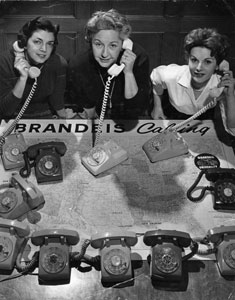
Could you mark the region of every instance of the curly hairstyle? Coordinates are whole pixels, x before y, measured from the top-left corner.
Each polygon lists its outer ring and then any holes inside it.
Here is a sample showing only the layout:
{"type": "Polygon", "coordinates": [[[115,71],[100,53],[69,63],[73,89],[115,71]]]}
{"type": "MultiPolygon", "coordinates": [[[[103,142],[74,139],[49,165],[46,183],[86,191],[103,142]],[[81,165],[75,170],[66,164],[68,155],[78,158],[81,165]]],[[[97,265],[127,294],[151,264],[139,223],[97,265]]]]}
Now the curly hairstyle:
{"type": "Polygon", "coordinates": [[[230,45],[226,36],[219,33],[218,33],[216,29],[210,28],[198,28],[189,32],[186,36],[184,40],[184,48],[186,57],[188,58],[193,47],[204,47],[210,50],[211,50],[211,56],[216,58],[217,64],[220,64],[223,60],[227,58],[230,45]]]}
{"type": "Polygon", "coordinates": [[[53,52],[55,51],[57,44],[58,46],[58,41],[57,36],[60,28],[59,25],[53,25],[50,20],[42,18],[41,16],[38,17],[24,24],[22,28],[20,30],[17,36],[18,42],[19,47],[22,48],[26,47],[28,39],[32,36],[34,32],[38,30],[42,30],[50,32],[54,34],[54,39],[55,37],[53,52]]]}
{"type": "Polygon", "coordinates": [[[130,24],[126,17],[118,12],[118,11],[114,9],[111,9],[107,11],[98,11],[92,14],[92,16],[88,21],[85,28],[85,37],[86,41],[90,43],[94,35],[100,31],[101,30],[114,30],[119,32],[121,40],[122,39],[129,37],[131,33],[132,29],[130,24]]]}

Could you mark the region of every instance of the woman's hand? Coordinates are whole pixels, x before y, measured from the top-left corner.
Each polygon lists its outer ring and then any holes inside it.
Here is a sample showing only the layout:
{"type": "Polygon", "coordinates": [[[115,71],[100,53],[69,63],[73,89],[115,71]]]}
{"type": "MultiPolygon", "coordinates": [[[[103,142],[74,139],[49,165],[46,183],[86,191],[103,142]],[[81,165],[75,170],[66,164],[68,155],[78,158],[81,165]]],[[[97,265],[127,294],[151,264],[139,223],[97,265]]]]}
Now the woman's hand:
{"type": "Polygon", "coordinates": [[[133,72],[133,69],[134,63],[136,59],[136,54],[130,50],[128,49],[127,48],[124,52],[120,61],[120,63],[124,63],[125,65],[125,67],[123,71],[124,73],[128,73],[133,72]]]}
{"type": "Polygon", "coordinates": [[[219,87],[224,87],[224,92],[226,96],[232,96],[234,95],[234,91],[235,79],[233,77],[233,72],[231,71],[226,71],[222,77],[220,82],[218,86],[219,87]]]}
{"type": "Polygon", "coordinates": [[[24,58],[18,58],[16,59],[15,60],[14,67],[19,71],[20,75],[21,78],[23,79],[27,79],[28,77],[29,70],[30,66],[26,59],[24,58]]]}

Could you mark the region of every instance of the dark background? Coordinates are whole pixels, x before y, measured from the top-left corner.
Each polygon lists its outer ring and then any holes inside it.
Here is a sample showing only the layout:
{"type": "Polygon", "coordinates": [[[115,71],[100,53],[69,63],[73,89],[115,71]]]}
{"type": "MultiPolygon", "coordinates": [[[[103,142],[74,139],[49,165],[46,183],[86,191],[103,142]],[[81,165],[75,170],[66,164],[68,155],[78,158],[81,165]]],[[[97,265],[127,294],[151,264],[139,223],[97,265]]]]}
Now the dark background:
{"type": "Polygon", "coordinates": [[[227,35],[230,39],[232,47],[230,55],[230,64],[233,71],[235,70],[235,0],[170,0],[141,1],[135,0],[133,1],[0,1],[0,52],[6,50],[16,39],[17,33],[25,22],[37,16],[46,16],[55,23],[60,25],[59,41],[58,52],[68,59],[75,53],[81,53],[88,46],[84,39],[84,27],[88,19],[94,11],[114,8],[128,17],[133,29],[132,39],[142,45],[146,50],[150,58],[150,71],[155,67],[161,64],[177,63],[184,64],[183,41],[185,34],[192,29],[199,27],[213,27],[217,28],[219,32],[227,35]]]}

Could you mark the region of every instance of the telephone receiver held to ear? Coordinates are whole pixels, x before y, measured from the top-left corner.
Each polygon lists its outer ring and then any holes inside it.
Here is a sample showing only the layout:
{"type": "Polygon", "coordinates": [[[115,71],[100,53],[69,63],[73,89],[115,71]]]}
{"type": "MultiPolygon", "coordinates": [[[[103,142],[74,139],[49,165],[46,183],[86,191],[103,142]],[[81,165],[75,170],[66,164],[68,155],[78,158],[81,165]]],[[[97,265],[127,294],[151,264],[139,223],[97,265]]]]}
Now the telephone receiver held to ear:
{"type": "MultiPolygon", "coordinates": [[[[24,48],[20,48],[18,45],[18,41],[15,41],[13,45],[14,52],[15,56],[16,61],[17,60],[21,58],[25,59],[24,48]]],[[[30,78],[35,78],[39,77],[41,72],[39,68],[32,66],[30,66],[28,73],[30,78]]]]}
{"type": "MultiPolygon", "coordinates": [[[[118,76],[121,72],[124,69],[125,65],[123,62],[121,65],[114,64],[110,67],[108,71],[109,75],[116,76],[118,76]]],[[[125,49],[127,49],[132,50],[133,46],[133,44],[132,40],[128,39],[125,39],[123,42],[122,48],[125,49]]]]}

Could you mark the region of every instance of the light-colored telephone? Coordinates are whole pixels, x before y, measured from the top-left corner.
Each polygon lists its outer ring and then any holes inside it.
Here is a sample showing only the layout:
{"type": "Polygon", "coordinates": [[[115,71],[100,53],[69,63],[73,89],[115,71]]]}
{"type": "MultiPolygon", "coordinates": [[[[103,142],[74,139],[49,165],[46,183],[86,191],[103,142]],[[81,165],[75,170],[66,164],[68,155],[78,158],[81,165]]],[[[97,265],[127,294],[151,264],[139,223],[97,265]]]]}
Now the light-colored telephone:
{"type": "Polygon", "coordinates": [[[138,240],[135,232],[128,231],[114,230],[110,232],[104,232],[95,234],[91,238],[91,246],[96,249],[100,249],[101,263],[101,281],[103,284],[110,283],[120,283],[132,279],[133,273],[131,262],[131,247],[135,245],[138,240]]]}
{"type": "MultiPolygon", "coordinates": [[[[20,48],[18,45],[18,41],[16,41],[13,43],[13,47],[15,56],[15,61],[23,58],[24,59],[25,59],[24,48],[20,48]]],[[[29,66],[29,68],[28,73],[30,78],[35,78],[39,77],[41,72],[40,69],[34,66],[29,66]]]]}
{"type": "MultiPolygon", "coordinates": [[[[29,76],[34,79],[34,83],[29,94],[22,107],[16,118],[10,125],[6,130],[0,137],[0,154],[2,157],[3,164],[7,171],[9,169],[14,169],[22,166],[23,161],[22,158],[22,148],[26,148],[26,144],[22,135],[23,134],[11,134],[17,124],[27,108],[33,96],[37,86],[37,78],[41,72],[39,68],[35,67],[29,67],[29,76]],[[3,147],[6,142],[7,144],[3,150],[3,147]]],[[[25,59],[24,49],[19,47],[17,40],[13,45],[14,52],[15,56],[15,60],[18,60],[22,58],[25,59]]]]}
{"type": "Polygon", "coordinates": [[[16,169],[20,168],[24,166],[24,162],[23,153],[27,148],[27,145],[25,141],[24,137],[21,133],[15,132],[5,137],[5,142],[2,146],[2,160],[5,170],[9,170],[16,169]]]}
{"type": "Polygon", "coordinates": [[[59,285],[66,284],[70,283],[71,268],[70,263],[70,257],[72,245],[76,245],[79,241],[79,236],[77,232],[73,230],[61,229],[47,229],[38,231],[32,233],[31,240],[33,245],[40,246],[39,261],[39,274],[38,281],[40,285],[59,285]]]}
{"type": "Polygon", "coordinates": [[[150,272],[151,277],[153,280],[164,281],[180,281],[182,278],[182,261],[186,260],[193,256],[197,252],[198,246],[197,242],[193,242],[189,234],[185,232],[174,230],[162,230],[161,229],[157,230],[147,231],[144,236],[143,240],[146,245],[152,247],[151,251],[150,272]],[[191,251],[189,254],[182,256],[182,251],[186,248],[192,246],[191,251]]]}
{"type": "MultiPolygon", "coordinates": [[[[220,227],[215,227],[209,230],[208,230],[206,238],[207,241],[213,244],[213,249],[215,253],[218,268],[222,276],[234,276],[235,274],[235,226],[218,226],[220,227]]],[[[210,248],[209,250],[211,252],[212,252],[210,248]]]]}
{"type": "Polygon", "coordinates": [[[22,245],[25,241],[26,237],[30,234],[29,226],[21,222],[14,220],[9,220],[0,218],[0,273],[4,272],[9,274],[13,271],[18,253],[21,249],[22,245]]]}
{"type": "MultiPolygon", "coordinates": [[[[208,110],[214,107],[219,99],[219,97],[223,91],[224,87],[215,87],[210,90],[210,96],[212,99],[206,106],[201,109],[196,113],[187,119],[176,125],[167,130],[165,130],[161,133],[153,137],[146,142],[144,144],[142,148],[151,162],[155,162],[186,154],[188,153],[188,146],[182,136],[177,132],[180,128],[194,120],[208,110]]],[[[224,74],[229,70],[229,63],[225,60],[220,63],[218,70],[224,74]]]]}
{"type": "Polygon", "coordinates": [[[40,190],[32,183],[25,180],[18,174],[12,174],[9,184],[0,185],[0,217],[7,219],[18,219],[26,213],[30,211],[35,209],[42,208],[45,202],[44,196],[40,190]]]}
{"type": "MultiPolygon", "coordinates": [[[[82,157],[82,163],[93,175],[97,175],[119,164],[128,158],[127,151],[121,147],[115,142],[111,140],[105,141],[103,143],[99,143],[99,140],[105,115],[109,93],[110,84],[112,79],[120,74],[126,65],[124,64],[119,65],[115,64],[109,68],[108,72],[110,76],[109,76],[105,86],[105,88],[103,100],[96,137],[95,144],[94,148],[91,149],[89,153],[82,157]]],[[[123,42],[123,49],[128,49],[132,50],[133,42],[129,39],[125,39],[123,42]]]]}

